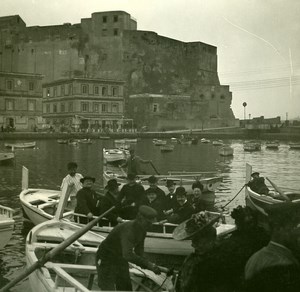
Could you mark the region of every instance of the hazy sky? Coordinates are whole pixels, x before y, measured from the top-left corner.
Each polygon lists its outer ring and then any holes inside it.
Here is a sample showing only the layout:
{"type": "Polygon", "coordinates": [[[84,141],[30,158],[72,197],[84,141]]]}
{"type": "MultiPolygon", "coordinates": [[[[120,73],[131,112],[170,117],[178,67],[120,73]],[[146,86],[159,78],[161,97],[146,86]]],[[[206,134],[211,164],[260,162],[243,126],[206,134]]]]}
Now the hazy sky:
{"type": "Polygon", "coordinates": [[[232,107],[236,118],[244,118],[243,102],[247,102],[246,113],[247,118],[259,116],[271,117],[280,115],[285,120],[287,112],[289,118],[300,117],[300,0],[294,0],[130,0],[0,0],[0,16],[13,15],[19,14],[28,26],[62,24],[66,22],[79,23],[81,18],[90,17],[93,12],[113,10],[124,10],[137,20],[139,30],[155,31],[160,35],[188,42],[193,41],[199,41],[216,46],[218,50],[218,70],[221,84],[230,86],[233,96],[232,107]]]}

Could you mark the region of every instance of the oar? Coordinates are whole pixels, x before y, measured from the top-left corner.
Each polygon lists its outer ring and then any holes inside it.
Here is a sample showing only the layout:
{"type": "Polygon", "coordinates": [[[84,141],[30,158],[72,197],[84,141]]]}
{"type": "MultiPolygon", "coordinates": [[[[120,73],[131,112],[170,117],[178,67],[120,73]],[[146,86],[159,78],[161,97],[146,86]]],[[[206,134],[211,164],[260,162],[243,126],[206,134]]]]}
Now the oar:
{"type": "Polygon", "coordinates": [[[280,188],[267,177],[265,178],[268,180],[275,190],[276,191],[280,194],[281,197],[282,195],[282,199],[283,198],[287,201],[291,201],[289,197],[286,195],[284,193],[280,188]]]}
{"type": "Polygon", "coordinates": [[[150,163],[152,167],[155,171],[157,175],[161,175],[160,174],[154,165],[152,161],[150,161],[150,163]]]}
{"type": "Polygon", "coordinates": [[[29,275],[37,269],[42,267],[47,262],[60,252],[62,251],[88,231],[94,226],[104,217],[114,209],[115,209],[115,205],[108,210],[93,220],[73,234],[64,241],[48,252],[35,263],[28,268],[22,273],[13,280],[3,287],[0,291],[1,292],[7,291],[12,287],[22,280],[29,276],[29,275]]]}
{"type": "Polygon", "coordinates": [[[118,165],[119,168],[124,176],[126,177],[127,175],[123,168],[122,169],[121,165],[118,165]]]}

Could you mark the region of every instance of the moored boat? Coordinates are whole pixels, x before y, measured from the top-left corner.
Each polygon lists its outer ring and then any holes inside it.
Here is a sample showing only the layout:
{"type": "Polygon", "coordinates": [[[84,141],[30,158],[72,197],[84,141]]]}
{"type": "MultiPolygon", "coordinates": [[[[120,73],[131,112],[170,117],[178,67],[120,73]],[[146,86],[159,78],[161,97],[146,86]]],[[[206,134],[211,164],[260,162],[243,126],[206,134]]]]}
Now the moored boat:
{"type": "Polygon", "coordinates": [[[3,145],[7,148],[17,149],[34,148],[36,147],[36,142],[34,141],[32,142],[27,142],[11,143],[6,143],[3,145]]]}
{"type": "Polygon", "coordinates": [[[224,144],[222,140],[214,140],[212,143],[213,146],[223,146],[223,144],[224,144]]]}
{"type": "Polygon", "coordinates": [[[0,163],[3,163],[12,161],[15,157],[15,156],[14,152],[0,152],[0,163]]]}
{"type": "Polygon", "coordinates": [[[211,142],[209,139],[203,138],[199,141],[202,143],[206,143],[206,144],[211,142]]]}
{"type": "Polygon", "coordinates": [[[175,146],[172,144],[165,144],[167,145],[160,146],[160,151],[163,152],[172,152],[174,150],[175,146]]]}
{"type": "Polygon", "coordinates": [[[300,143],[290,143],[289,146],[290,149],[296,150],[300,150],[300,143]]]}
{"type": "Polygon", "coordinates": [[[167,144],[167,140],[155,139],[153,139],[153,143],[155,146],[159,146],[166,145],[167,144]]]}
{"type": "Polygon", "coordinates": [[[252,152],[256,151],[260,151],[261,149],[261,144],[257,142],[249,141],[251,142],[246,142],[243,147],[244,151],[252,152]]]}
{"type": "Polygon", "coordinates": [[[222,156],[233,156],[234,150],[232,147],[228,146],[222,146],[219,150],[219,155],[222,156]]]}
{"type": "Polygon", "coordinates": [[[78,139],[77,142],[83,144],[92,144],[93,143],[91,139],[87,138],[83,138],[85,139],[78,139]]]}
{"type": "Polygon", "coordinates": [[[279,141],[267,141],[266,144],[266,149],[279,149],[279,141]]]}
{"type": "Polygon", "coordinates": [[[57,143],[62,144],[68,144],[68,139],[59,139],[58,138],[57,143]]]}
{"type": "Polygon", "coordinates": [[[114,163],[124,161],[128,157],[129,153],[127,150],[113,149],[107,149],[103,148],[103,157],[105,161],[105,162],[110,163],[114,163]]]}
{"type": "Polygon", "coordinates": [[[2,249],[8,243],[12,236],[14,228],[14,224],[15,222],[13,218],[13,209],[0,205],[0,249],[2,249]]]}

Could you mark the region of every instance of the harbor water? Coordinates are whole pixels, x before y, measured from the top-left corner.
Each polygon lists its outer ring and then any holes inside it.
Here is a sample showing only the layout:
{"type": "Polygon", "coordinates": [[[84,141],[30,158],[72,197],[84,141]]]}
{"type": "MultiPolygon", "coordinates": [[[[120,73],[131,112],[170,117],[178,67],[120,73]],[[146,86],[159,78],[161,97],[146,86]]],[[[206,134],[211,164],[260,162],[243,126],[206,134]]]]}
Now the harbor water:
{"type": "MultiPolygon", "coordinates": [[[[96,177],[95,189],[99,190],[103,188],[103,161],[102,148],[113,148],[113,140],[93,140],[93,144],[81,144],[74,146],[63,144],[58,144],[56,140],[37,140],[37,149],[16,150],[15,162],[11,164],[0,165],[0,204],[14,209],[15,229],[9,244],[0,252],[0,288],[24,270],[25,266],[25,237],[32,226],[24,221],[19,200],[19,194],[21,190],[21,173],[23,164],[29,169],[29,187],[38,188],[58,189],[63,177],[67,174],[66,166],[68,162],[73,161],[77,162],[79,166],[78,171],[84,175],[90,175],[96,177]]],[[[261,172],[261,176],[267,177],[281,187],[300,190],[300,150],[290,150],[287,142],[282,142],[278,150],[270,150],[266,149],[263,142],[261,151],[253,152],[244,152],[242,140],[223,141],[234,149],[234,157],[220,157],[218,151],[219,147],[211,144],[203,144],[199,141],[198,145],[184,145],[176,144],[174,151],[165,153],[161,152],[159,147],[154,145],[151,139],[143,139],[134,144],[136,154],[145,159],[151,159],[159,174],[166,174],[170,171],[207,172],[206,176],[217,174],[223,176],[223,181],[215,194],[215,206],[221,208],[245,185],[245,164],[250,163],[255,171],[261,172]]],[[[243,190],[227,208],[228,214],[236,205],[245,205],[243,190]]],[[[27,279],[16,286],[12,291],[31,291],[27,279]]],[[[148,173],[155,174],[155,170],[148,165],[145,169],[148,173]]],[[[0,149],[4,150],[4,141],[0,142],[0,149]]]]}

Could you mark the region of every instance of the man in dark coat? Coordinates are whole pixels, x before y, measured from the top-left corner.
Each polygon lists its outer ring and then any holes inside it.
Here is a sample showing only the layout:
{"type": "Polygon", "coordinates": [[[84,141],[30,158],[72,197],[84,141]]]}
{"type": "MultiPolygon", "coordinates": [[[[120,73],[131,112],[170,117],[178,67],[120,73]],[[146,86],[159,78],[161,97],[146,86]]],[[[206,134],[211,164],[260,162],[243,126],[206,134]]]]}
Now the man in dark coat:
{"type": "Polygon", "coordinates": [[[178,187],[175,192],[176,196],[177,203],[172,214],[167,218],[168,222],[176,224],[179,224],[188,219],[195,213],[195,211],[191,204],[187,201],[187,195],[186,191],[184,187],[178,187]]]}
{"type": "Polygon", "coordinates": [[[93,218],[93,216],[96,216],[100,214],[99,211],[100,211],[98,207],[99,201],[98,195],[97,194],[92,188],[95,181],[95,177],[86,176],[82,178],[81,177],[80,181],[82,184],[82,189],[79,190],[76,195],[77,201],[76,207],[74,212],[77,213],[82,214],[87,216],[87,218],[83,218],[81,216],[79,222],[85,224],[89,221],[88,220],[93,218]]]}
{"type": "Polygon", "coordinates": [[[145,191],[145,199],[143,200],[143,204],[152,208],[157,212],[157,217],[158,221],[165,219],[165,216],[163,212],[163,202],[162,200],[158,198],[157,193],[152,189],[150,188],[145,191]]]}
{"type": "Polygon", "coordinates": [[[165,196],[165,192],[160,188],[158,186],[158,180],[156,176],[152,175],[148,178],[149,187],[153,192],[154,190],[157,195],[157,196],[160,200],[164,200],[165,196]]]}
{"type": "Polygon", "coordinates": [[[147,206],[140,206],[136,220],[129,221],[116,226],[99,246],[96,257],[96,265],[98,273],[98,284],[101,290],[110,291],[132,291],[132,287],[129,272],[129,262],[133,263],[143,268],[146,268],[159,275],[160,271],[158,267],[143,257],[144,247],[144,242],[147,231],[155,220],[157,214],[155,210],[147,206]]]}
{"type": "Polygon", "coordinates": [[[253,292],[296,292],[300,291],[300,265],[295,255],[299,252],[300,244],[300,229],[299,225],[300,221],[300,214],[299,207],[297,204],[285,202],[287,203],[276,204],[270,207],[267,211],[271,229],[272,230],[271,239],[268,245],[264,247],[251,256],[246,265],[245,268],[246,291],[253,292]]]}
{"type": "Polygon", "coordinates": [[[166,211],[168,213],[169,210],[174,209],[177,203],[176,198],[175,191],[176,189],[176,185],[174,181],[170,179],[169,178],[166,182],[166,187],[167,187],[169,192],[165,196],[163,202],[164,200],[164,211],[166,211]]]}
{"type": "Polygon", "coordinates": [[[137,214],[138,209],[145,197],[145,192],[144,188],[141,184],[136,182],[136,176],[133,172],[127,175],[127,177],[128,183],[123,186],[120,192],[118,201],[119,200],[121,203],[122,209],[122,213],[120,214],[122,218],[131,220],[135,218],[137,214]]]}
{"type": "Polygon", "coordinates": [[[119,191],[119,187],[120,183],[118,183],[116,179],[110,179],[107,183],[106,190],[107,190],[105,194],[100,203],[100,210],[101,215],[103,213],[115,205],[115,209],[110,212],[106,217],[112,226],[114,226],[124,221],[120,216],[121,208],[121,204],[119,200],[118,201],[119,191]]]}

